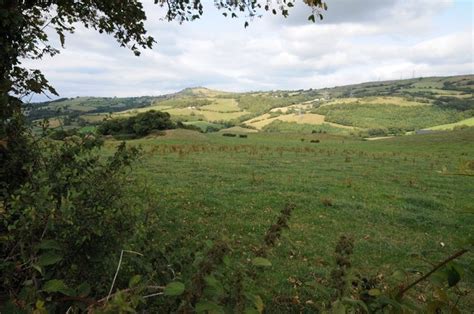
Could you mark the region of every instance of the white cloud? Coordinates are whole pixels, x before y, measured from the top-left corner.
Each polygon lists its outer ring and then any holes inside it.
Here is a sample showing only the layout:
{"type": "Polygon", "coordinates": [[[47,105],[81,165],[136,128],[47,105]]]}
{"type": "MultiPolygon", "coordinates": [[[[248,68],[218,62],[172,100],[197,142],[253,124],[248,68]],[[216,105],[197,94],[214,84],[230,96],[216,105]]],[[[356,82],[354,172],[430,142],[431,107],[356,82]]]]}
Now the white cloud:
{"type": "Polygon", "coordinates": [[[78,95],[121,96],[154,95],[171,92],[190,86],[201,86],[238,91],[266,89],[289,89],[314,88],[381,79],[398,79],[401,75],[408,78],[414,69],[418,75],[446,75],[473,73],[473,58],[472,15],[466,14],[460,17],[451,11],[455,6],[452,0],[420,0],[416,1],[396,0],[378,0],[360,1],[339,0],[329,2],[329,9],[323,22],[312,24],[306,21],[308,12],[301,4],[291,11],[289,20],[268,15],[254,21],[247,30],[243,28],[243,20],[226,19],[209,6],[203,20],[181,25],[159,21],[163,11],[147,4],[146,9],[150,16],[147,22],[147,28],[157,41],[154,50],[145,50],[138,59],[129,51],[120,47],[111,37],[78,27],[77,33],[66,37],[66,49],[60,55],[39,61],[24,61],[29,66],[42,69],[64,98],[78,95]],[[440,20],[439,14],[444,14],[447,21],[440,20]]]}

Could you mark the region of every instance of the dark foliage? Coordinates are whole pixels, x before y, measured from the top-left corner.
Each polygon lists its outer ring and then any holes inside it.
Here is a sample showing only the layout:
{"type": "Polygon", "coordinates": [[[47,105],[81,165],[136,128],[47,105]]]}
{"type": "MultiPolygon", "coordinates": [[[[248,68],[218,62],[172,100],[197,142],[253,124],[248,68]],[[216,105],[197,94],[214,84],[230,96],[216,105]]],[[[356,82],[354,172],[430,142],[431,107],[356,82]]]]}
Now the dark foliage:
{"type": "Polygon", "coordinates": [[[452,109],[460,111],[474,110],[474,98],[470,98],[464,99],[456,97],[448,97],[444,96],[436,99],[433,104],[441,108],[446,109],[452,109]]]}
{"type": "Polygon", "coordinates": [[[104,121],[99,125],[97,130],[99,134],[106,135],[129,135],[132,137],[142,137],[148,135],[154,130],[163,130],[172,129],[177,126],[172,122],[168,113],[151,110],[143,113],[140,113],[135,116],[123,119],[112,119],[104,121]]]}

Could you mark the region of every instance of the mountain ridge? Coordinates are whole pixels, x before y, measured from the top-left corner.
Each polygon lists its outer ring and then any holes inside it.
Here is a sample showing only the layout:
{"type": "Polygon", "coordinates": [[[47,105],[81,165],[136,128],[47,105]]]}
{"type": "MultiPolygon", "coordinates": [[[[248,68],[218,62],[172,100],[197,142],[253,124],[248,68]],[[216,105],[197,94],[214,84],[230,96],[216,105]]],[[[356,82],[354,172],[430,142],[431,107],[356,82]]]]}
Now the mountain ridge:
{"type": "Polygon", "coordinates": [[[204,130],[236,126],[259,131],[309,131],[313,130],[348,134],[362,130],[383,133],[401,133],[430,128],[440,125],[456,126],[458,122],[471,118],[474,114],[474,75],[460,75],[456,76],[419,78],[371,82],[318,89],[260,91],[237,93],[216,90],[201,86],[186,88],[175,93],[158,96],[124,97],[77,97],[27,105],[26,113],[30,122],[45,118],[81,124],[95,124],[106,118],[124,118],[142,112],[153,110],[169,112],[173,120],[195,125],[204,130]]]}

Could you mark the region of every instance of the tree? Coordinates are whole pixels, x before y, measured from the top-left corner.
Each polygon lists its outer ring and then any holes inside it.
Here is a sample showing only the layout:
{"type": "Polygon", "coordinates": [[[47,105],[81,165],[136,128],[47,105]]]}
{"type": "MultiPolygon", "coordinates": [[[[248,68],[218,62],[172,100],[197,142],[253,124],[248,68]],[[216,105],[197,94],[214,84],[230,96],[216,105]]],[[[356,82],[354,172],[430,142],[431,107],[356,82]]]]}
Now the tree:
{"type": "MultiPolygon", "coordinates": [[[[64,48],[65,34],[74,32],[76,23],[100,32],[112,35],[123,47],[128,47],[136,56],[140,55],[140,49],[151,48],[155,41],[146,31],[144,24],[146,17],[142,3],[136,0],[124,1],[79,0],[47,0],[43,1],[25,0],[0,0],[0,144],[0,161],[2,165],[9,165],[0,171],[0,197],[4,197],[22,182],[19,178],[26,176],[22,169],[24,163],[35,158],[29,151],[30,144],[24,135],[26,130],[21,109],[21,99],[32,93],[49,93],[57,96],[56,91],[39,70],[25,68],[20,61],[24,59],[40,59],[44,56],[53,56],[59,53],[58,48],[51,46],[46,28],[51,28],[55,30],[64,48]]],[[[281,13],[284,17],[288,16],[290,8],[294,6],[294,0],[269,0],[262,4],[255,0],[245,0],[225,1],[215,1],[215,6],[223,11],[223,15],[235,18],[240,14],[245,16],[245,28],[254,17],[260,17],[265,10],[274,14],[281,13]]],[[[204,8],[201,0],[154,0],[155,4],[168,7],[165,19],[169,21],[176,20],[180,22],[190,21],[201,18],[204,8]]],[[[303,0],[307,5],[313,8],[313,13],[308,19],[314,22],[316,17],[323,18],[319,11],[328,9],[322,0],[303,0]]]]}

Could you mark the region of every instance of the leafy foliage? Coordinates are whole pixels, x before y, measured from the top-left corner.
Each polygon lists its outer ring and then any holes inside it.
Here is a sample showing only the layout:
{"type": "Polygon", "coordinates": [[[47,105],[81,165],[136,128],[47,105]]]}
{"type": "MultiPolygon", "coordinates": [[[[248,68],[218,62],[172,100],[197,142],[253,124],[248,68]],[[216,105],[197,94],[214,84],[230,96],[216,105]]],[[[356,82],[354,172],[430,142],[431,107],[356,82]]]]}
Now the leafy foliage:
{"type": "Polygon", "coordinates": [[[135,137],[141,137],[149,134],[154,130],[165,130],[175,128],[175,124],[170,120],[170,116],[168,113],[151,110],[143,113],[140,113],[135,116],[123,119],[112,119],[104,121],[99,126],[97,130],[101,135],[121,135],[119,134],[131,135],[135,137]]]}
{"type": "Polygon", "coordinates": [[[49,300],[45,306],[48,310],[63,309],[69,302],[62,303],[58,300],[63,295],[72,297],[81,295],[85,285],[92,287],[93,293],[103,293],[107,283],[102,279],[110,265],[112,256],[125,242],[136,221],[134,212],[129,210],[129,205],[122,197],[123,192],[121,183],[124,179],[125,170],[136,157],[138,152],[136,148],[128,149],[123,142],[112,157],[104,158],[99,156],[98,149],[101,142],[91,135],[81,137],[75,136],[65,138],[63,142],[40,141],[36,153],[38,161],[33,164],[26,165],[27,179],[20,187],[3,200],[2,206],[0,232],[1,242],[0,251],[3,258],[0,266],[2,270],[0,278],[1,286],[0,295],[7,295],[16,303],[20,302],[25,309],[34,306],[38,300],[49,300]]]}

